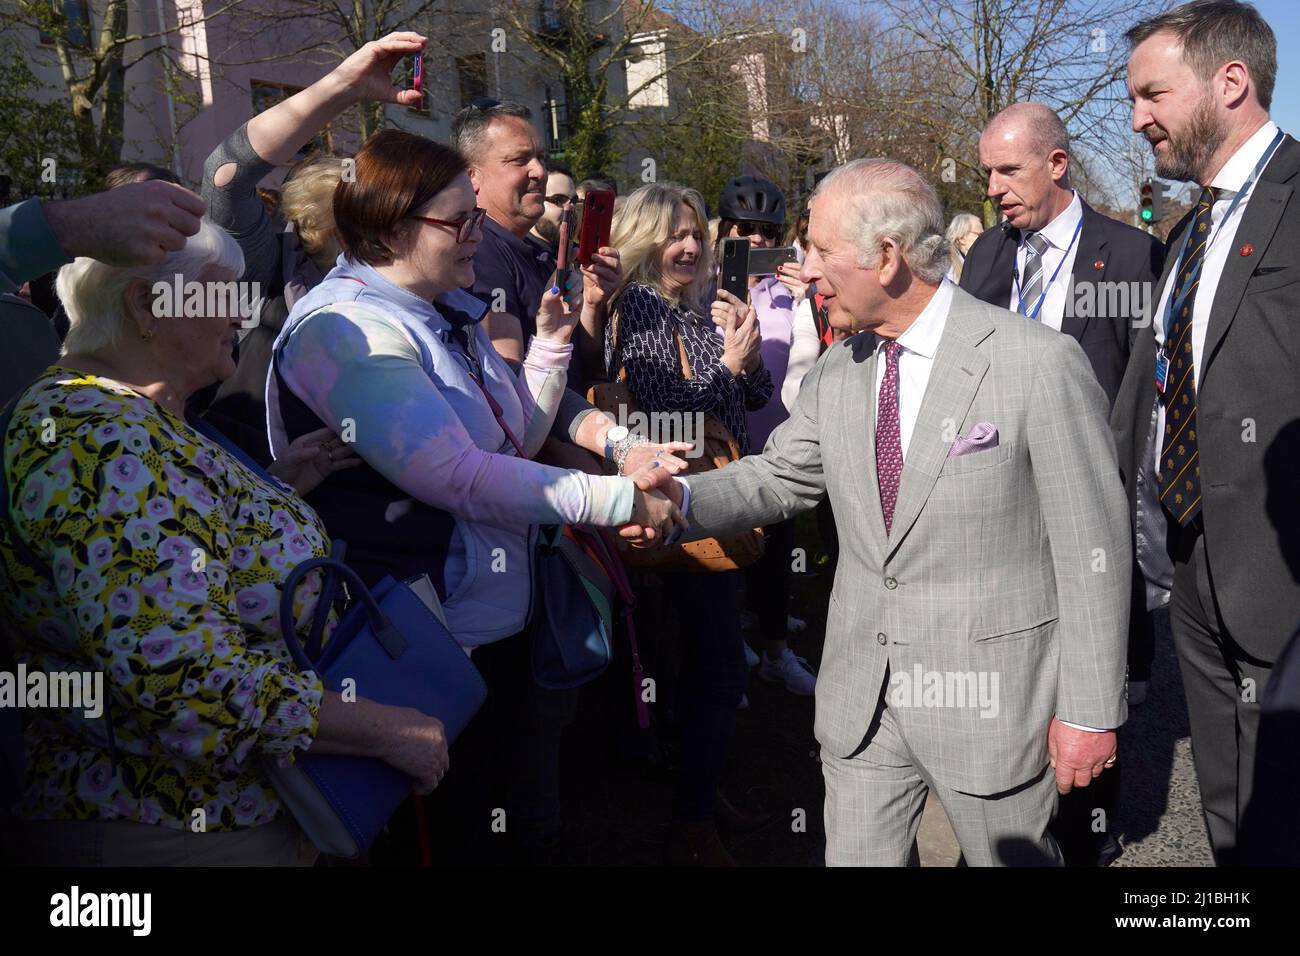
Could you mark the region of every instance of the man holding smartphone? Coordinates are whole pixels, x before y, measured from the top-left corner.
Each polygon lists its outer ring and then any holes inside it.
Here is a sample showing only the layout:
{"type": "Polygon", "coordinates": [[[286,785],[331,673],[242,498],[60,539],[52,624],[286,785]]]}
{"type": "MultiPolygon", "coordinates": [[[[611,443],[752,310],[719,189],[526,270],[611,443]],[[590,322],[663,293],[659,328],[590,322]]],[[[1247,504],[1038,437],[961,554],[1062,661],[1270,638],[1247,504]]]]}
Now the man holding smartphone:
{"type": "Polygon", "coordinates": [[[556,258],[545,243],[529,234],[546,212],[547,171],[545,150],[526,105],[481,98],[461,111],[452,124],[452,142],[470,164],[470,175],[481,205],[487,211],[482,240],[474,260],[476,279],[472,292],[488,305],[487,327],[497,351],[510,363],[521,363],[528,338],[535,332],[534,317],[545,289],[571,280],[572,307],[581,309],[579,326],[575,331],[575,357],[569,369],[569,388],[581,395],[587,387],[584,357],[603,351],[604,304],[616,288],[620,277],[617,253],[607,249],[580,277],[556,277],[556,258]]]}

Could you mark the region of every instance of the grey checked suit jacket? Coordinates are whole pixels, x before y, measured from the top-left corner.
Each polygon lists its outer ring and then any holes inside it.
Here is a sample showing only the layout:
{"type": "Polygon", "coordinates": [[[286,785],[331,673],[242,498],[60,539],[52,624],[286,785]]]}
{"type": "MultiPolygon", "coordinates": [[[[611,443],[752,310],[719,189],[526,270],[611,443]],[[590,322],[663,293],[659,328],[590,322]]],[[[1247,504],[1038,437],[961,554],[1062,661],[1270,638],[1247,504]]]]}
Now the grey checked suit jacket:
{"type": "Polygon", "coordinates": [[[774,523],[812,507],[828,494],[836,517],[842,551],[829,607],[824,653],[816,691],[816,738],[835,755],[848,756],[862,749],[886,675],[953,674],[997,675],[996,716],[951,696],[940,706],[891,706],[915,759],[941,785],[972,794],[998,794],[1036,778],[1048,761],[1046,738],[1051,716],[1094,728],[1116,728],[1127,718],[1124,683],[1132,556],[1126,504],[1107,421],[1107,402],[1077,341],[956,290],[905,459],[891,536],[885,537],[874,456],[876,339],[866,332],[831,347],[805,379],[791,417],[773,433],[763,451],[710,474],[689,478],[692,533],[702,535],[774,523]],[[982,421],[997,426],[998,447],[947,458],[952,440],[982,421]]]}

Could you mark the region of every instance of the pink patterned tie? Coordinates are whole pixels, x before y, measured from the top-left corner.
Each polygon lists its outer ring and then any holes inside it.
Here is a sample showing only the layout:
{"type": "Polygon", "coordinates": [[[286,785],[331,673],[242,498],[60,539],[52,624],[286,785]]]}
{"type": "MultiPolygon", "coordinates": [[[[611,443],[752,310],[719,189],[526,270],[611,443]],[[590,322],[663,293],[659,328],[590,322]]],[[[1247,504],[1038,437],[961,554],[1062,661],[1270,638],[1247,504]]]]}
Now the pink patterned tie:
{"type": "Polygon", "coordinates": [[[886,368],[879,392],[875,449],[880,498],[886,533],[890,533],[900,482],[903,460],[900,431],[898,398],[899,380],[899,357],[902,347],[897,341],[890,341],[885,348],[886,368]]]}

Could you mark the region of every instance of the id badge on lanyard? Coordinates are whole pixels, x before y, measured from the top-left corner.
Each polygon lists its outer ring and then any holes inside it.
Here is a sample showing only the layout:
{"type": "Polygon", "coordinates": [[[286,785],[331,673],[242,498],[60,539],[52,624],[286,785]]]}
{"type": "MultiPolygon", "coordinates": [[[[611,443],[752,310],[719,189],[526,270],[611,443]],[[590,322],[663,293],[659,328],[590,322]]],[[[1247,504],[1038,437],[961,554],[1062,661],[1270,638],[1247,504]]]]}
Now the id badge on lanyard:
{"type": "MultiPolygon", "coordinates": [[[[1168,346],[1173,316],[1183,305],[1192,289],[1199,280],[1199,274],[1214,240],[1218,239],[1222,226],[1226,225],[1242,199],[1247,195],[1283,140],[1285,133],[1279,129],[1245,183],[1237,192],[1220,221],[1220,225],[1207,240],[1205,251],[1199,261],[1186,277],[1181,295],[1175,298],[1172,290],[1167,302],[1164,319],[1165,341],[1157,350],[1153,379],[1158,394],[1165,394],[1168,383],[1170,360],[1168,346]]],[[[1178,276],[1192,240],[1192,230],[1189,224],[1187,235],[1171,276],[1178,276]]]]}
{"type": "Polygon", "coordinates": [[[1165,393],[1167,386],[1170,364],[1168,355],[1162,345],[1157,353],[1154,374],[1154,384],[1157,392],[1162,395],[1165,393]]]}

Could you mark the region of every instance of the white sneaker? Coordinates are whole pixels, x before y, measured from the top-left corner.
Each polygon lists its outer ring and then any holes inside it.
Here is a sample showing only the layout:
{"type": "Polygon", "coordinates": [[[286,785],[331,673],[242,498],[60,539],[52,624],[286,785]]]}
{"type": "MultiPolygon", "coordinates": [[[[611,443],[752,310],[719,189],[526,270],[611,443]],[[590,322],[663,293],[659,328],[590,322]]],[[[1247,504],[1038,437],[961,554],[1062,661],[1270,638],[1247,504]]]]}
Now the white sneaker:
{"type": "Polygon", "coordinates": [[[774,661],[764,653],[758,675],[766,681],[783,683],[789,692],[802,696],[809,696],[814,693],[816,678],[807,665],[806,659],[797,656],[787,647],[782,655],[774,661]]]}
{"type": "Polygon", "coordinates": [[[748,668],[751,669],[759,665],[760,661],[760,657],[747,642],[743,642],[746,662],[748,668]]]}
{"type": "Polygon", "coordinates": [[[787,616],[787,634],[796,635],[803,633],[807,628],[807,624],[805,620],[792,616],[787,616]]]}

